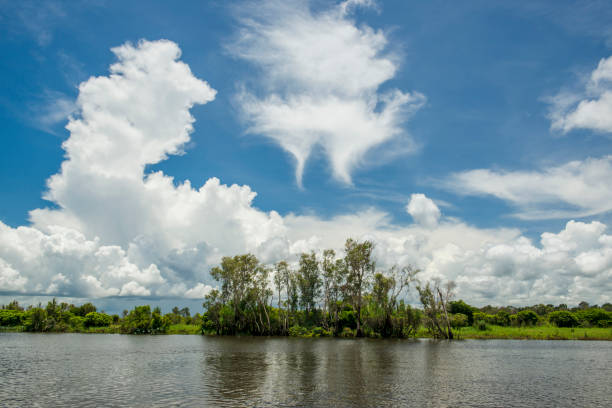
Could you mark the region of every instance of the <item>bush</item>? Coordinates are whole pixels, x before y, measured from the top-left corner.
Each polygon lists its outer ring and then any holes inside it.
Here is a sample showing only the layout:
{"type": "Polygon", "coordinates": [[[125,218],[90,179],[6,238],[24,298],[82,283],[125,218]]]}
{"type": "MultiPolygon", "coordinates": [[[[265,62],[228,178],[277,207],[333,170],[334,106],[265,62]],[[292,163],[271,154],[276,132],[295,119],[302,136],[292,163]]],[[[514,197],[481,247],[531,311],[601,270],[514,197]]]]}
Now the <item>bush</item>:
{"type": "Polygon", "coordinates": [[[89,312],[85,317],[84,323],[85,327],[104,327],[109,326],[112,322],[112,316],[103,313],[93,312],[89,312]]]}
{"type": "Polygon", "coordinates": [[[296,325],[293,326],[288,329],[289,336],[294,337],[301,337],[305,336],[308,332],[308,330],[304,327],[296,325]]]}
{"type": "Polygon", "coordinates": [[[485,321],[483,320],[476,320],[474,323],[473,327],[478,330],[483,331],[489,330],[488,329],[488,327],[485,321]]]}
{"type": "Polygon", "coordinates": [[[469,320],[468,316],[462,313],[457,313],[452,315],[451,316],[451,326],[454,328],[466,327],[469,326],[469,320]]]}
{"type": "Polygon", "coordinates": [[[26,313],[26,318],[24,324],[27,331],[41,332],[47,330],[48,326],[47,317],[47,313],[45,309],[40,308],[36,307],[38,308],[33,308],[26,313]]]}
{"type": "Polygon", "coordinates": [[[576,327],[579,323],[577,318],[571,313],[567,311],[556,311],[549,313],[548,318],[549,322],[559,327],[576,327]]]}
{"type": "Polygon", "coordinates": [[[504,310],[500,310],[494,317],[495,322],[494,324],[501,326],[509,326],[511,322],[510,320],[510,316],[508,312],[504,310]]]}
{"type": "Polygon", "coordinates": [[[517,313],[517,323],[522,326],[531,326],[537,324],[538,320],[538,317],[536,313],[531,310],[524,310],[517,313]]]}
{"type": "Polygon", "coordinates": [[[151,311],[150,306],[146,305],[147,306],[137,306],[123,319],[122,326],[122,331],[129,333],[136,334],[141,334],[150,333],[151,329],[150,325],[151,323],[151,311]]]}
{"type": "Polygon", "coordinates": [[[340,337],[346,338],[350,338],[355,337],[355,330],[353,330],[349,327],[344,327],[341,333],[340,332],[340,337]]]}
{"type": "Polygon", "coordinates": [[[581,310],[576,312],[575,315],[578,320],[582,326],[612,327],[612,313],[607,312],[603,309],[597,308],[590,308],[592,309],[581,310]]]}
{"type": "Polygon", "coordinates": [[[473,316],[474,312],[479,312],[475,307],[469,305],[462,300],[456,301],[451,301],[449,311],[452,314],[462,314],[467,316],[468,320],[468,325],[473,324],[473,316]]]}
{"type": "Polygon", "coordinates": [[[0,326],[18,326],[22,324],[24,319],[24,312],[16,310],[0,310],[0,326]]]}

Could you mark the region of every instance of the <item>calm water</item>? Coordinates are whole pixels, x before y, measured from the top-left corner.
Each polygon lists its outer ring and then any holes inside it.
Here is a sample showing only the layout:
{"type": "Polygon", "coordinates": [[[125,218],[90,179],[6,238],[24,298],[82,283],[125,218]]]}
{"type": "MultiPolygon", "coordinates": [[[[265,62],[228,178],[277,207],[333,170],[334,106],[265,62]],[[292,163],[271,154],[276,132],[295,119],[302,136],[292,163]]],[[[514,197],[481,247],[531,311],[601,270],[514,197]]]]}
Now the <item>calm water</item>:
{"type": "Polygon", "coordinates": [[[215,406],[284,407],[288,406],[383,407],[612,407],[612,342],[473,340],[452,342],[318,339],[263,338],[215,338],[195,336],[128,336],[116,335],[0,333],[0,406],[71,406],[215,406]]]}

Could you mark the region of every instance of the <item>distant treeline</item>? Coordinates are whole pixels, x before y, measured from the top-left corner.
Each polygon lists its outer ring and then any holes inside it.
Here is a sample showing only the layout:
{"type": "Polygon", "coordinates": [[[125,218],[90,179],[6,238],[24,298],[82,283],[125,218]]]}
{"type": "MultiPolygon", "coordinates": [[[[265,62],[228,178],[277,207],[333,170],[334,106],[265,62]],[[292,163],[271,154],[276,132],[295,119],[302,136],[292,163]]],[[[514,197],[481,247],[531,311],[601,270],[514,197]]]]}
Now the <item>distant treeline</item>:
{"type": "Polygon", "coordinates": [[[25,310],[15,301],[0,309],[0,326],[19,326],[28,331],[105,331],[128,333],[166,333],[171,325],[198,325],[202,334],[229,335],[241,334],[290,336],[387,337],[403,338],[416,336],[418,330],[425,330],[432,337],[453,339],[455,329],[471,326],[479,330],[486,330],[488,326],[501,326],[612,327],[612,304],[593,305],[583,302],[573,309],[563,304],[557,306],[540,304],[528,307],[474,307],[461,300],[453,300],[454,283],[436,280],[422,283],[417,280],[418,271],[409,266],[396,266],[384,271],[377,270],[372,259],[373,242],[359,242],[348,238],[345,244],[344,257],[337,258],[334,250],[324,250],[320,259],[314,252],[302,254],[295,269],[284,260],[269,268],[251,254],[224,257],[220,265],[211,270],[211,276],[220,283],[220,290],[213,290],[205,297],[203,314],[190,315],[189,309],[175,307],[171,313],[163,314],[159,308],[152,309],[148,306],[138,306],[120,316],[98,312],[91,303],[78,306],[52,301],[45,306],[30,307],[25,310]],[[421,304],[420,308],[411,307],[402,300],[412,285],[417,290],[421,304]]]}
{"type": "Polygon", "coordinates": [[[46,304],[46,308],[41,305],[23,308],[16,300],[0,308],[0,326],[9,327],[21,327],[24,331],[41,332],[113,332],[131,334],[157,334],[166,333],[171,325],[181,324],[186,325],[202,325],[202,319],[200,314],[191,316],[189,308],[180,309],[176,307],[169,313],[162,315],[160,308],[151,309],[148,305],[135,307],[132,311],[124,310],[121,317],[117,314],[111,315],[98,311],[92,303],[87,303],[77,306],[63,302],[59,303],[54,299],[46,304]]]}

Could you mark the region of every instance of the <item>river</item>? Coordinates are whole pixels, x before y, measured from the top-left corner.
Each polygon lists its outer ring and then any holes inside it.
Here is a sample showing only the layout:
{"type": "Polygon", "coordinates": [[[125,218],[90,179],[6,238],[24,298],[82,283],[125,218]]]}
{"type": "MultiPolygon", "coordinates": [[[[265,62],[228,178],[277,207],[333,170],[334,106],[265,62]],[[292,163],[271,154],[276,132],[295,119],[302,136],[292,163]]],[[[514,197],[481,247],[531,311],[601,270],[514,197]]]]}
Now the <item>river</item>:
{"type": "Polygon", "coordinates": [[[312,339],[284,338],[173,336],[133,336],[125,335],[0,333],[0,407],[116,406],[159,407],[294,407],[574,407],[612,407],[612,342],[561,341],[471,340],[448,342],[424,340],[312,339]]]}

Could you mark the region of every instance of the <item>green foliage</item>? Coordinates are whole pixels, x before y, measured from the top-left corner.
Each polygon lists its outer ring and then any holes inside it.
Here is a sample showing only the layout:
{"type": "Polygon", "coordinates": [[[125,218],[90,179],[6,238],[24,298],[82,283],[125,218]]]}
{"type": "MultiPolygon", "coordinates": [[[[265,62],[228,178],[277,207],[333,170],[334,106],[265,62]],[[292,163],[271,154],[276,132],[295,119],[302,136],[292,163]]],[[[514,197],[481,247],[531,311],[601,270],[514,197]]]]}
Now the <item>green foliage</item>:
{"type": "Polygon", "coordinates": [[[474,312],[478,312],[478,309],[465,303],[462,299],[457,301],[453,301],[449,302],[449,313],[454,314],[462,314],[467,316],[468,320],[468,325],[472,325],[474,320],[473,315],[474,312]]]}
{"type": "Polygon", "coordinates": [[[112,322],[112,317],[107,314],[95,312],[90,312],[85,316],[84,321],[84,327],[102,327],[109,326],[112,322]]]}
{"type": "Polygon", "coordinates": [[[510,314],[506,311],[505,310],[501,310],[497,312],[497,313],[494,317],[494,324],[501,326],[510,326],[511,322],[510,318],[510,314]]]}
{"type": "Polygon", "coordinates": [[[47,310],[37,307],[33,308],[26,312],[25,317],[24,326],[27,331],[40,332],[48,330],[47,314],[47,310]]]}
{"type": "Polygon", "coordinates": [[[14,309],[10,309],[6,310],[0,310],[0,326],[18,326],[22,325],[22,324],[25,319],[25,313],[22,311],[14,309]]]}
{"type": "Polygon", "coordinates": [[[579,325],[578,319],[576,317],[573,313],[566,311],[557,311],[549,313],[548,318],[549,322],[559,327],[575,327],[579,325]]]}
{"type": "Polygon", "coordinates": [[[538,322],[538,315],[534,312],[531,310],[523,310],[519,312],[518,312],[516,316],[516,323],[521,326],[529,326],[536,325],[538,322]]]}
{"type": "Polygon", "coordinates": [[[451,316],[451,326],[454,328],[466,327],[469,326],[469,320],[468,316],[462,313],[456,313],[451,316]]]}
{"type": "Polygon", "coordinates": [[[301,337],[305,336],[308,332],[307,328],[300,326],[297,325],[290,327],[288,332],[289,336],[294,337],[301,337]]]}
{"type": "Polygon", "coordinates": [[[152,313],[150,306],[146,305],[147,306],[136,306],[123,320],[121,326],[121,332],[133,334],[151,334],[166,333],[170,325],[170,318],[161,315],[161,311],[156,307],[152,313]]]}
{"type": "Polygon", "coordinates": [[[480,331],[484,331],[489,329],[488,328],[487,323],[483,320],[475,320],[473,326],[476,329],[480,331]]]}
{"type": "Polygon", "coordinates": [[[603,309],[597,308],[590,308],[581,310],[575,312],[576,317],[580,323],[581,326],[588,327],[612,327],[612,313],[608,312],[603,309]]]}

